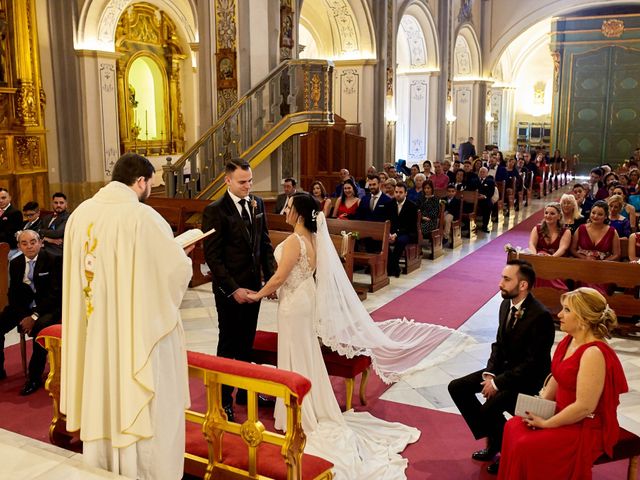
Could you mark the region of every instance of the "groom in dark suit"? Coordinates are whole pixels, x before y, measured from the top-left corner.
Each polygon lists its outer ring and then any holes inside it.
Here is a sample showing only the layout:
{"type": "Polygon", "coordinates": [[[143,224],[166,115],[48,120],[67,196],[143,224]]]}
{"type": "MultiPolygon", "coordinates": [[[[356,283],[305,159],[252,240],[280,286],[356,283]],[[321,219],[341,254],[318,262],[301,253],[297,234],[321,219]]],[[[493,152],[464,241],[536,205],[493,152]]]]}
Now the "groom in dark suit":
{"type": "MultiPolygon", "coordinates": [[[[510,260],[504,268],[499,286],[503,300],[500,307],[499,324],[496,340],[492,345],[490,357],[485,368],[449,383],[448,391],[476,439],[487,437],[487,447],[472,454],[473,460],[492,461],[501,448],[503,427],[505,423],[504,411],[513,414],[518,393],[537,394],[550,370],[550,352],[554,339],[554,326],[551,314],[530,292],[535,283],[535,273],[530,263],[520,260],[510,260]],[[480,392],[486,401],[482,404],[475,395],[480,392]]],[[[499,464],[495,462],[488,466],[489,473],[497,473],[499,464]]]]}
{"type": "MultiPolygon", "coordinates": [[[[253,180],[251,168],[245,160],[231,160],[226,166],[227,193],[204,209],[203,226],[204,231],[214,228],[215,232],[204,240],[205,257],[212,274],[212,285],[218,315],[219,331],[218,356],[246,361],[251,361],[260,303],[251,301],[247,295],[260,289],[262,284],[261,273],[266,281],[273,275],[275,268],[273,250],[268,234],[263,201],[258,197],[250,195],[253,180]]],[[[231,420],[233,416],[231,387],[222,386],[222,404],[231,420]]],[[[237,392],[236,403],[246,402],[246,390],[237,392]]]]}

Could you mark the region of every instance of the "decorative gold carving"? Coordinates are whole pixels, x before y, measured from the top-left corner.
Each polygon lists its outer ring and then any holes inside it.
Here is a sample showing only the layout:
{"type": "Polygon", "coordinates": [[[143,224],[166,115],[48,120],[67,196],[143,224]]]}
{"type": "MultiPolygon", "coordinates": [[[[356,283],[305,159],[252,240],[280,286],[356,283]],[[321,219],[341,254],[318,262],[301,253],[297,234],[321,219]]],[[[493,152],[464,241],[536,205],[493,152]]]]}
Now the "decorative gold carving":
{"type": "Polygon", "coordinates": [[[19,86],[16,93],[17,97],[16,108],[16,118],[20,124],[27,126],[37,125],[37,107],[36,95],[39,95],[33,82],[27,81],[22,81],[19,86]]]}
{"type": "Polygon", "coordinates": [[[15,139],[15,151],[20,165],[25,168],[28,167],[38,167],[40,164],[40,151],[39,138],[35,136],[17,136],[15,139]]]}
{"type": "Polygon", "coordinates": [[[0,169],[1,171],[5,171],[9,168],[7,150],[7,139],[6,137],[2,137],[1,139],[0,137],[0,169]]]}
{"type": "Polygon", "coordinates": [[[311,98],[313,102],[313,109],[319,109],[319,101],[321,97],[321,86],[320,88],[321,81],[319,75],[316,73],[314,73],[311,80],[311,98]]]}
{"type": "Polygon", "coordinates": [[[7,93],[0,93],[0,128],[6,128],[10,125],[11,121],[11,95],[7,93]]]}
{"type": "Polygon", "coordinates": [[[216,4],[215,8],[216,14],[216,23],[217,27],[216,42],[217,49],[229,49],[235,51],[237,46],[236,39],[236,4],[235,0],[216,0],[216,4]]]}
{"type": "Polygon", "coordinates": [[[309,75],[308,66],[305,66],[303,76],[304,93],[303,91],[304,99],[304,106],[305,110],[309,110],[310,108],[310,98],[309,79],[309,75]]]}
{"type": "Polygon", "coordinates": [[[236,38],[237,30],[236,0],[215,0],[216,32],[216,66],[217,110],[218,116],[222,116],[237,100],[237,67],[236,63],[237,53],[237,42],[236,38]]]}
{"type": "Polygon", "coordinates": [[[608,38],[619,38],[623,34],[624,30],[624,21],[617,19],[608,19],[603,21],[601,29],[604,36],[608,38]]]}
{"type": "Polygon", "coordinates": [[[8,76],[7,67],[9,63],[7,56],[7,44],[8,24],[8,20],[4,9],[0,8],[0,84],[6,85],[8,82],[8,76]]]}
{"type": "Polygon", "coordinates": [[[242,438],[249,446],[253,447],[257,447],[262,441],[263,433],[265,430],[265,428],[261,421],[252,422],[248,420],[242,424],[240,433],[242,438]]]}
{"type": "Polygon", "coordinates": [[[559,78],[560,68],[561,56],[560,52],[556,51],[553,52],[551,52],[554,68],[554,90],[558,91],[557,90],[559,87],[559,78]]]}

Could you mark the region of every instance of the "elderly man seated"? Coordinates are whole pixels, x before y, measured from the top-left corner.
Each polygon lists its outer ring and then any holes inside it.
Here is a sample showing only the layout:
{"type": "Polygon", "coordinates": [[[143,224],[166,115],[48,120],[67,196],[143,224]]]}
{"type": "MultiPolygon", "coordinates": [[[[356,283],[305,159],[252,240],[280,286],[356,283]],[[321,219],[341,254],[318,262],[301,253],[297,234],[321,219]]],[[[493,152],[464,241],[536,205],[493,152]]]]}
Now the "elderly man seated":
{"type": "Polygon", "coordinates": [[[33,352],[28,369],[28,378],[20,393],[22,395],[29,395],[42,386],[42,377],[46,361],[46,350],[34,341],[38,334],[44,327],[61,322],[61,258],[47,253],[42,247],[42,242],[38,233],[32,230],[23,230],[18,237],[18,247],[23,254],[11,260],[9,268],[10,283],[8,297],[9,303],[0,314],[0,379],[6,378],[4,367],[4,344],[5,334],[16,327],[33,338],[33,352]]]}

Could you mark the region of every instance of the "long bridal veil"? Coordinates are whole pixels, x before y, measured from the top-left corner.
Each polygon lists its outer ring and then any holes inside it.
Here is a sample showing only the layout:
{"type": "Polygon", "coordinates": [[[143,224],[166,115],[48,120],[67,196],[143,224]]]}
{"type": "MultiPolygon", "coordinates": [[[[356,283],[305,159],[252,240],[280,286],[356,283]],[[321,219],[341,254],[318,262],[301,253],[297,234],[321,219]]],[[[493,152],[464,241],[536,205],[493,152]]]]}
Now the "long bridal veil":
{"type": "Polygon", "coordinates": [[[401,376],[422,368],[432,366],[437,362],[449,357],[473,341],[470,337],[446,327],[399,318],[376,323],[363,306],[346,274],[329,234],[324,214],[320,212],[317,217],[316,254],[316,308],[314,322],[316,333],[325,345],[345,356],[365,355],[371,357],[374,369],[380,378],[387,383],[398,381],[401,376]],[[448,349],[432,361],[421,362],[429,355],[447,339],[448,349]]]}

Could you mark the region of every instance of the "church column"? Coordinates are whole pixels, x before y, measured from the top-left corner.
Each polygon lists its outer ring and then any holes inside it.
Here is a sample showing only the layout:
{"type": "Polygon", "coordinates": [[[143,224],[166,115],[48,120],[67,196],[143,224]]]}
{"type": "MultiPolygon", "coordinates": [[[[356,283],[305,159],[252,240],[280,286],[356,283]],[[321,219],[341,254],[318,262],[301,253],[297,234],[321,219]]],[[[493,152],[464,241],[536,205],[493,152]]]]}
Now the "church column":
{"type": "MultiPolygon", "coordinates": [[[[373,105],[370,132],[362,132],[367,138],[367,163],[371,163],[379,168],[386,159],[385,154],[388,154],[388,129],[386,117],[388,85],[389,76],[387,70],[387,66],[393,66],[393,56],[387,60],[387,55],[389,36],[388,28],[395,30],[392,23],[395,1],[391,0],[381,1],[379,7],[372,9],[374,31],[381,33],[376,36],[376,43],[377,61],[371,71],[372,87],[372,94],[373,105]]],[[[391,54],[395,55],[394,47],[391,54]]],[[[393,83],[390,88],[393,89],[393,83]]],[[[335,86],[334,90],[339,87],[335,86]]]]}
{"type": "Polygon", "coordinates": [[[452,64],[454,43],[452,38],[453,22],[452,6],[450,0],[438,0],[437,32],[440,50],[440,76],[437,88],[437,101],[433,103],[436,109],[436,124],[440,126],[447,126],[447,128],[439,128],[436,134],[430,140],[435,143],[436,151],[436,158],[442,159],[450,153],[451,143],[455,143],[452,139],[453,124],[450,117],[453,99],[452,82],[453,68],[452,64]]]}
{"type": "MultiPolygon", "coordinates": [[[[215,116],[215,102],[213,93],[215,88],[214,78],[215,72],[215,67],[212,60],[214,55],[212,47],[215,41],[215,26],[212,6],[210,2],[197,2],[198,16],[198,28],[200,41],[197,46],[198,92],[199,105],[198,116],[198,127],[196,131],[196,138],[199,138],[213,125],[215,116]]],[[[193,44],[192,48],[197,47],[193,44]]]]}

